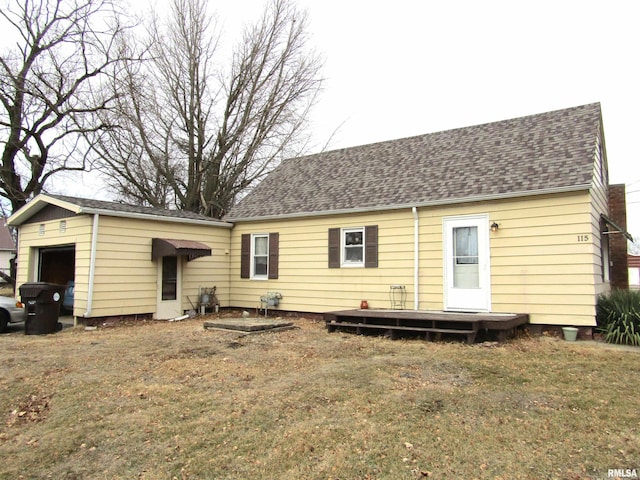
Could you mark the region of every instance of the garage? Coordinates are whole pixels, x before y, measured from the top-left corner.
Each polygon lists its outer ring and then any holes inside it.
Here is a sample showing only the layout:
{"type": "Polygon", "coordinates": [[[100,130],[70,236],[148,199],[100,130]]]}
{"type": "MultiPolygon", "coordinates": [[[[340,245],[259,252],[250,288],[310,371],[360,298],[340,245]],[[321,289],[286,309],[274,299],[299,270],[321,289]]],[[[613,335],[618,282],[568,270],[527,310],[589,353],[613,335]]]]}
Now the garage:
{"type": "Polygon", "coordinates": [[[73,281],[75,277],[75,245],[39,248],[38,270],[37,281],[52,283],[66,286],[69,281],[73,281]]]}
{"type": "MultiPolygon", "coordinates": [[[[41,194],[10,217],[8,224],[18,228],[18,262],[16,280],[18,286],[31,282],[42,282],[64,285],[74,281],[72,311],[74,317],[88,319],[117,317],[148,318],[173,318],[192,308],[190,298],[196,298],[202,286],[217,286],[219,292],[229,292],[230,234],[232,224],[189,212],[175,211],[57,195],[41,194]],[[171,296],[162,286],[163,273],[167,284],[173,282],[171,296]],[[162,270],[166,258],[167,267],[172,266],[171,275],[162,270]],[[165,306],[172,303],[172,311],[168,314],[165,306]]],[[[222,294],[218,298],[223,302],[229,299],[222,294]]],[[[68,297],[65,293],[64,308],[68,297]]]]}

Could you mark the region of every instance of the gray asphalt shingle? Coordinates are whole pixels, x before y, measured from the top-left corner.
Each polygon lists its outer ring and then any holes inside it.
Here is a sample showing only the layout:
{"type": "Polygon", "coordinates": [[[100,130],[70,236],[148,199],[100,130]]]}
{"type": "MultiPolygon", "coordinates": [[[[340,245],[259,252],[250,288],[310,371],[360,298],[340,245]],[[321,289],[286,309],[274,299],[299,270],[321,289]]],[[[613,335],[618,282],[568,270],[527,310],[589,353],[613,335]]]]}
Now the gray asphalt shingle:
{"type": "Polygon", "coordinates": [[[227,215],[227,220],[337,212],[344,211],[389,208],[463,201],[467,199],[505,197],[537,192],[588,186],[592,181],[594,155],[601,129],[601,111],[599,103],[587,105],[507,120],[332,151],[285,160],[227,215]]]}
{"type": "Polygon", "coordinates": [[[158,217],[169,218],[194,220],[210,222],[219,221],[210,217],[187,211],[173,210],[169,210],[151,207],[131,205],[122,203],[98,200],[75,197],[53,194],[46,194],[50,197],[64,201],[85,209],[94,210],[100,210],[109,212],[129,214],[139,214],[158,217]]]}

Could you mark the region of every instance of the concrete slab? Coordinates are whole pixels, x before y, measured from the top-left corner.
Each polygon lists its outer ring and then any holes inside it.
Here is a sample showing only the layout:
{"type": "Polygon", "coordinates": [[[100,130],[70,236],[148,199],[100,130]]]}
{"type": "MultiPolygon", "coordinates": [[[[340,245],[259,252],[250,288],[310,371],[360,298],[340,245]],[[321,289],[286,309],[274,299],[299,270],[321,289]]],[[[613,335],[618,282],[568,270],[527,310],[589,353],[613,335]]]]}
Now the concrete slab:
{"type": "Polygon", "coordinates": [[[293,322],[278,319],[260,318],[225,318],[221,319],[208,320],[204,322],[204,329],[218,329],[239,331],[246,332],[263,332],[294,328],[293,322]]]}

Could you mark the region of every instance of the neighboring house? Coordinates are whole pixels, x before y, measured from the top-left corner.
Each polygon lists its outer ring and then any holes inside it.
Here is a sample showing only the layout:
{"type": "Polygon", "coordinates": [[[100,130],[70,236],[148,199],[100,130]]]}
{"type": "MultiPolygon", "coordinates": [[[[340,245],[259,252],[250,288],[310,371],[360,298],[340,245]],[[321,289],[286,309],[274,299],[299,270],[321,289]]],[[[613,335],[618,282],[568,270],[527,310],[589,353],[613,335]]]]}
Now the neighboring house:
{"type": "MultiPolygon", "coordinates": [[[[7,276],[11,276],[11,262],[16,253],[16,247],[14,238],[7,224],[7,218],[0,218],[0,271],[7,276]]],[[[0,283],[5,283],[6,279],[0,276],[0,283]]]]}
{"type": "MultiPolygon", "coordinates": [[[[153,314],[154,318],[174,318],[196,305],[200,287],[210,287],[228,283],[230,224],[199,215],[189,213],[123,205],[116,203],[42,194],[10,217],[10,224],[19,226],[17,283],[18,287],[25,282],[43,281],[64,285],[70,280],[75,280],[74,316],[84,318],[153,314]]],[[[227,305],[229,290],[219,289],[218,294],[227,305]]]]}
{"type": "Polygon", "coordinates": [[[10,224],[19,226],[18,284],[33,280],[66,281],[54,275],[58,262],[70,265],[76,285],[75,315],[87,317],[151,313],[157,318],[167,318],[162,303],[164,258],[177,273],[179,291],[171,315],[190,309],[200,286],[217,286],[221,307],[256,308],[268,291],[281,295],[278,310],[319,313],[359,307],[363,299],[374,309],[388,309],[405,293],[406,309],[530,314],[531,324],[594,326],[596,295],[609,290],[622,269],[626,280],[627,265],[619,266],[613,239],[623,238],[626,221],[623,186],[610,186],[599,103],[542,114],[285,160],[220,222],[184,212],[173,212],[41,194],[11,217],[10,224]],[[214,254],[188,262],[170,239],[198,242],[214,254]],[[154,239],[166,239],[167,251],[152,250],[154,239]]]}
{"type": "Polygon", "coordinates": [[[640,289],[640,256],[636,255],[628,255],[628,266],[629,284],[629,288],[634,289],[640,289]]]}
{"type": "Polygon", "coordinates": [[[320,312],[358,308],[362,299],[372,308],[390,308],[391,285],[404,285],[407,295],[407,308],[477,312],[528,313],[532,324],[594,326],[596,296],[610,288],[609,237],[619,230],[614,219],[627,213],[609,211],[609,193],[625,187],[610,187],[600,107],[599,103],[530,116],[285,160],[225,217],[235,224],[231,234],[231,305],[248,306],[267,290],[281,292],[280,310],[320,312]]]}

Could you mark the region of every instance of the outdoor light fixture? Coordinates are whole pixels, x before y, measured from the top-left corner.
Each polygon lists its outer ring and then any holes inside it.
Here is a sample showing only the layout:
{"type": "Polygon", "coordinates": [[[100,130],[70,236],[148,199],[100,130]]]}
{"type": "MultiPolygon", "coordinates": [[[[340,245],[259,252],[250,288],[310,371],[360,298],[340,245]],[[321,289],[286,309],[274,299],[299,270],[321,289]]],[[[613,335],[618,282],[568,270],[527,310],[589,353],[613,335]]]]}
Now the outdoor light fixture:
{"type": "Polygon", "coordinates": [[[492,232],[494,232],[498,231],[499,227],[499,225],[498,223],[494,221],[491,225],[490,228],[492,232]]]}

